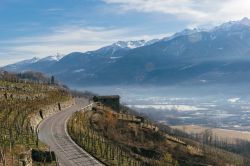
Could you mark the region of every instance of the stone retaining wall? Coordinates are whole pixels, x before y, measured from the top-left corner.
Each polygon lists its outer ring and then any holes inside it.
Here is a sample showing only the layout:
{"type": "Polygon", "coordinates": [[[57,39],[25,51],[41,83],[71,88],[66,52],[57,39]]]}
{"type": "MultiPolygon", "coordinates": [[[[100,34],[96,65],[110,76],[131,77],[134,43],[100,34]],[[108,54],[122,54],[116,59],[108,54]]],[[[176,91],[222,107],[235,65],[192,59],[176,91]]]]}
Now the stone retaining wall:
{"type": "MultiPolygon", "coordinates": [[[[58,103],[54,103],[56,104],[46,106],[37,111],[33,114],[29,116],[29,119],[33,132],[36,132],[36,130],[41,121],[47,117],[48,117],[60,111],[59,108],[58,103]]],[[[61,110],[62,109],[63,109],[71,106],[75,104],[75,100],[73,98],[65,102],[60,103],[61,110]]]]}

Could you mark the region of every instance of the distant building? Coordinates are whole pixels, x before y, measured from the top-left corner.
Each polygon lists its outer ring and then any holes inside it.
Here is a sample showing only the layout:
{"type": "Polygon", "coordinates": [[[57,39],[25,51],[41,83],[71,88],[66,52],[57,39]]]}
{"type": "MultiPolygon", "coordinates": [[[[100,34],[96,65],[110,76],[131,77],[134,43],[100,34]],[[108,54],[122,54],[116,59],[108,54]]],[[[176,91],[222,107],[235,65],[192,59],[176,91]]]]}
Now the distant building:
{"type": "Polygon", "coordinates": [[[94,102],[100,102],[100,103],[113,109],[114,111],[119,112],[120,108],[120,96],[118,95],[115,95],[111,96],[94,96],[93,99],[94,102]]]}

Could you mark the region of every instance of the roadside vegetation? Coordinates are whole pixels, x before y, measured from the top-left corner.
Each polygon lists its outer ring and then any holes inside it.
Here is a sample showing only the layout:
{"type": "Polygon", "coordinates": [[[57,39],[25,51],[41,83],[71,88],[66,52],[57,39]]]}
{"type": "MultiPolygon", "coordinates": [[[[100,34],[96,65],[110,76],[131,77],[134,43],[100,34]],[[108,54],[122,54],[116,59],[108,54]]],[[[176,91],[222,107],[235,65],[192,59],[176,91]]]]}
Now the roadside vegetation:
{"type": "MultiPolygon", "coordinates": [[[[143,124],[139,124],[119,118],[109,109],[96,109],[90,110],[86,109],[75,113],[68,121],[68,131],[73,140],[84,149],[107,165],[116,166],[114,165],[153,166],[176,166],[181,165],[185,166],[202,165],[216,165],[220,166],[225,165],[230,165],[245,166],[248,161],[248,159],[241,156],[213,146],[185,137],[172,130],[167,126],[163,126],[159,125],[160,130],[152,130],[148,128],[143,128],[143,124]]],[[[134,111],[122,106],[120,111],[123,112],[125,117],[134,114],[134,111]]]]}
{"type": "MultiPolygon", "coordinates": [[[[38,152],[41,151],[47,151],[50,149],[43,144],[44,143],[39,142],[37,134],[36,129],[32,128],[29,118],[32,118],[32,115],[38,113],[43,107],[62,102],[69,100],[70,96],[68,92],[64,89],[54,84],[49,81],[50,79],[45,77],[41,74],[37,73],[15,74],[11,74],[6,72],[1,72],[0,77],[0,165],[18,165],[21,163],[26,163],[30,162],[32,156],[34,151],[38,152]]],[[[44,161],[36,162],[33,161],[33,165],[43,165],[47,159],[38,159],[44,161]]],[[[46,165],[53,165],[53,163],[46,165]]]]}

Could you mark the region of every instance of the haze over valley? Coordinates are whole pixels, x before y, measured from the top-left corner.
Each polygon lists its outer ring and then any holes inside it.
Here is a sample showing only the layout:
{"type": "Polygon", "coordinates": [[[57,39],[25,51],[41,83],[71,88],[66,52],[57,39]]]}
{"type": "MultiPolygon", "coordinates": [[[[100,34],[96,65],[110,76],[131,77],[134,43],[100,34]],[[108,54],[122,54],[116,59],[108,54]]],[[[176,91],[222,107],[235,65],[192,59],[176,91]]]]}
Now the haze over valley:
{"type": "Polygon", "coordinates": [[[166,86],[159,87],[149,86],[145,87],[135,86],[117,86],[93,87],[83,88],[102,95],[115,94],[120,94],[122,102],[126,105],[155,120],[162,123],[172,125],[200,125],[215,128],[234,129],[232,130],[250,131],[250,117],[249,119],[250,111],[249,93],[248,89],[249,85],[234,86],[230,85],[196,85],[192,86],[166,86]],[[144,91],[146,87],[147,91],[144,91]]]}
{"type": "Polygon", "coordinates": [[[0,166],[46,166],[172,166],[250,166],[250,161],[250,7],[250,3],[245,0],[209,1],[185,0],[48,0],[40,1],[2,0],[0,4],[0,132],[0,166]]]}
{"type": "Polygon", "coordinates": [[[249,107],[249,93],[248,89],[250,84],[249,69],[250,60],[249,56],[250,50],[250,21],[247,17],[241,20],[228,22],[210,29],[187,29],[177,33],[172,36],[148,41],[143,40],[133,41],[120,41],[108,46],[96,50],[83,53],[75,52],[65,56],[59,55],[42,58],[34,58],[5,66],[3,69],[11,72],[39,71],[52,75],[72,88],[92,91],[98,94],[118,94],[122,97],[122,101],[127,105],[150,117],[159,122],[171,125],[188,125],[193,124],[211,127],[250,131],[249,107]]]}

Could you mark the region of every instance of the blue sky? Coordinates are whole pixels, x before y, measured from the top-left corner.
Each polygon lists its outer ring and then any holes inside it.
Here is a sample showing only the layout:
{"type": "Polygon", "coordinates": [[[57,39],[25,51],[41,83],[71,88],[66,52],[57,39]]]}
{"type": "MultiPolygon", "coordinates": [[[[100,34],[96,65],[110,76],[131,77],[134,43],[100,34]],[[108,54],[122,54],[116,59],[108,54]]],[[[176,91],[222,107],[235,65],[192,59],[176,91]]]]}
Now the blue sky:
{"type": "Polygon", "coordinates": [[[43,57],[58,54],[67,54],[74,51],[83,51],[93,50],[120,40],[131,40],[160,38],[168,36],[176,32],[186,28],[201,27],[209,27],[230,20],[237,20],[246,17],[250,17],[250,2],[247,0],[225,0],[221,1],[217,0],[0,0],[0,66],[21,60],[35,57],[43,57]]]}

